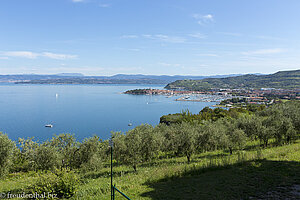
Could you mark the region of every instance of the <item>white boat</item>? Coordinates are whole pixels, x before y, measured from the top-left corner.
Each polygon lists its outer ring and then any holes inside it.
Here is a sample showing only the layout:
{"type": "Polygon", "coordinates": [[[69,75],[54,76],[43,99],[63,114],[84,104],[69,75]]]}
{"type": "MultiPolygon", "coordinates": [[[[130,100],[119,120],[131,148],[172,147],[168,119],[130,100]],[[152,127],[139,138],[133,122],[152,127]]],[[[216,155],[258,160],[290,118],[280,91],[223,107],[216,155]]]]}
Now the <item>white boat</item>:
{"type": "Polygon", "coordinates": [[[46,124],[45,127],[50,128],[54,127],[53,126],[52,124],[46,124]]]}
{"type": "Polygon", "coordinates": [[[129,123],[128,126],[132,126],[132,123],[129,123]]]}

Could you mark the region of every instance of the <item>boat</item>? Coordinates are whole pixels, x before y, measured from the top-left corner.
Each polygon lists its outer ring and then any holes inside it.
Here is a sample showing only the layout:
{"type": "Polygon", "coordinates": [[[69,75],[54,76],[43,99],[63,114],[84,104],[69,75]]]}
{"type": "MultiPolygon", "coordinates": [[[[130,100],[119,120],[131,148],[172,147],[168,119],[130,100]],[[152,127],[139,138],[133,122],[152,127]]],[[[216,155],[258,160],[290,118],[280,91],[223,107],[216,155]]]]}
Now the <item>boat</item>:
{"type": "Polygon", "coordinates": [[[132,123],[129,123],[128,126],[132,126],[132,123]]]}
{"type": "Polygon", "coordinates": [[[46,124],[45,127],[50,128],[54,127],[53,126],[52,124],[46,124]]]}

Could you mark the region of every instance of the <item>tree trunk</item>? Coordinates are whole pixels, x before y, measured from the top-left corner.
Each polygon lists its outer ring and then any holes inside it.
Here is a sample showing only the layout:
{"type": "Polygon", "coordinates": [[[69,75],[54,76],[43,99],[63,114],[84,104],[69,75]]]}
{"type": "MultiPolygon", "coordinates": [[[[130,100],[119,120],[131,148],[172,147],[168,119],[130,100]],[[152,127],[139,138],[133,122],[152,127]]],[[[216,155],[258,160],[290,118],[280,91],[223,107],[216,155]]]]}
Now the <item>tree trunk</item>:
{"type": "Polygon", "coordinates": [[[291,141],[291,137],[289,136],[287,136],[287,143],[290,143],[291,141]]]}
{"type": "Polygon", "coordinates": [[[230,154],[231,156],[233,152],[231,147],[229,147],[230,154]]]}
{"type": "Polygon", "coordinates": [[[265,147],[269,146],[268,145],[268,139],[264,141],[265,143],[265,147]]]}
{"type": "Polygon", "coordinates": [[[190,155],[187,155],[187,158],[189,164],[190,162],[190,155]]]}
{"type": "Polygon", "coordinates": [[[136,173],[137,170],[136,165],[133,165],[133,168],[136,173]]]}

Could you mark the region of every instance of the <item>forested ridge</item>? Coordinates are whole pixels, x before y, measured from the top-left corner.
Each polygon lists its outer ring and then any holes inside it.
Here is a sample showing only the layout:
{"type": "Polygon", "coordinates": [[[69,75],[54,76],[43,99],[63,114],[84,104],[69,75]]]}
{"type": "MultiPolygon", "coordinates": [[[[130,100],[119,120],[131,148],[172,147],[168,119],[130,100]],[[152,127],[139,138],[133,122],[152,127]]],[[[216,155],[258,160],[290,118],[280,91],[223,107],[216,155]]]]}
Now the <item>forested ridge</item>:
{"type": "Polygon", "coordinates": [[[290,89],[300,89],[300,70],[296,70],[292,71],[280,71],[276,73],[268,75],[257,75],[251,74],[233,77],[221,78],[210,78],[199,80],[178,80],[169,84],[164,88],[169,89],[179,89],[177,88],[194,91],[203,90],[208,90],[214,88],[223,88],[221,89],[227,88],[231,89],[244,88],[252,88],[256,89],[265,88],[290,89]]]}

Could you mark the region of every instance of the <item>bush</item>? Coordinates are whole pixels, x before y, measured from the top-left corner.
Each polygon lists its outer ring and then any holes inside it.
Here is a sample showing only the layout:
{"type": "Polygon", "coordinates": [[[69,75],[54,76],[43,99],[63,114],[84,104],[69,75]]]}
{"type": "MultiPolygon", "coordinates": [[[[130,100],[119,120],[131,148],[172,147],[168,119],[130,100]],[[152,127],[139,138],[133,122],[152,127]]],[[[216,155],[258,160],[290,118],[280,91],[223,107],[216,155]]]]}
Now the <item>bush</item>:
{"type": "Polygon", "coordinates": [[[0,132],[0,178],[7,174],[12,163],[12,155],[14,151],[15,147],[15,145],[13,141],[9,139],[7,135],[0,132]]]}
{"type": "Polygon", "coordinates": [[[39,174],[39,178],[37,182],[33,185],[28,188],[29,189],[29,193],[46,194],[52,194],[58,198],[69,198],[73,196],[76,192],[78,188],[79,182],[78,176],[77,175],[74,171],[70,171],[67,169],[64,169],[60,170],[55,170],[54,172],[42,173],[39,174]]]}

